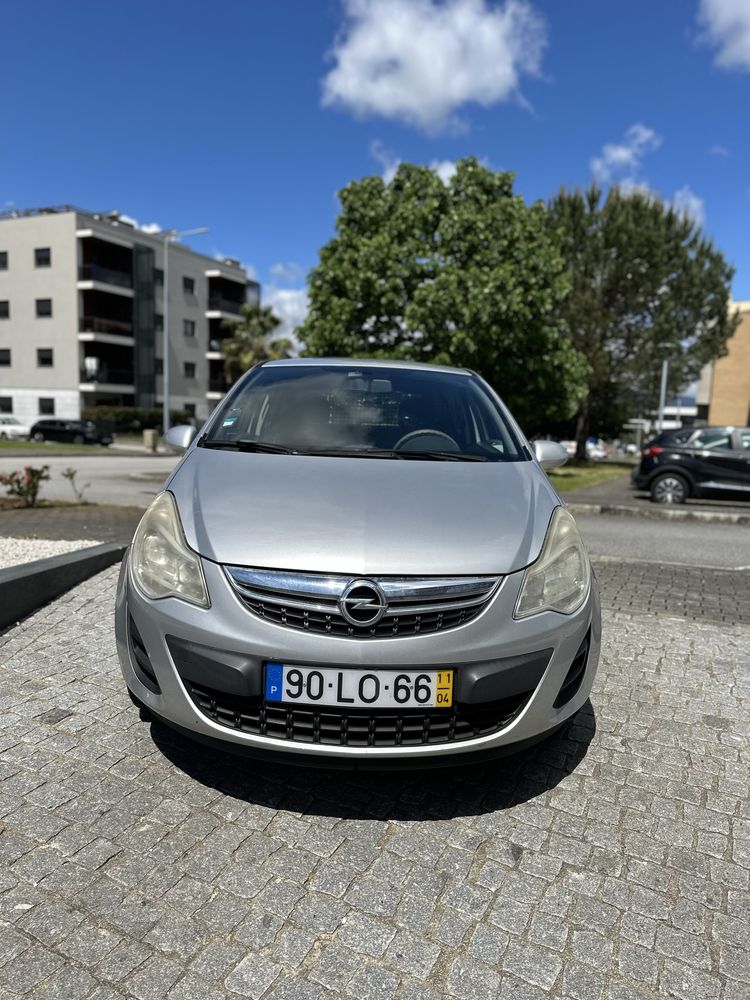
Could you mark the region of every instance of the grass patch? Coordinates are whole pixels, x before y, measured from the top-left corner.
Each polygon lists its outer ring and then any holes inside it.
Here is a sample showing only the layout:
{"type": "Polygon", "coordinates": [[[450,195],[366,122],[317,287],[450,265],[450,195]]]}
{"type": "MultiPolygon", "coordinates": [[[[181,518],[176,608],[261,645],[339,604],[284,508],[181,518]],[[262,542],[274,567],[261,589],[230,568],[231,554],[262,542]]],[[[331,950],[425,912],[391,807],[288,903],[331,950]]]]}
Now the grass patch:
{"type": "Polygon", "coordinates": [[[0,440],[0,456],[17,454],[21,456],[37,458],[38,457],[72,454],[79,455],[104,454],[110,450],[106,447],[99,445],[78,445],[70,443],[56,442],[37,442],[21,440],[0,440]]]}
{"type": "Polygon", "coordinates": [[[611,462],[570,462],[563,467],[553,471],[549,474],[552,483],[561,494],[566,494],[610,480],[629,475],[634,464],[625,462],[611,462]]]}

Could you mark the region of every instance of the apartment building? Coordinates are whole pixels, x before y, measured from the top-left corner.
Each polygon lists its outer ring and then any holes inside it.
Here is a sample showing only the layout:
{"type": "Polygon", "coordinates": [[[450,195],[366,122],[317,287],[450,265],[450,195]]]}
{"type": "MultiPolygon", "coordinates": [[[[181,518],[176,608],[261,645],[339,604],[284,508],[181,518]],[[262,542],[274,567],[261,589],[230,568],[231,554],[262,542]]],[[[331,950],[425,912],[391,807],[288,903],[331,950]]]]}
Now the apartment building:
{"type": "Polygon", "coordinates": [[[0,215],[0,413],[11,413],[26,424],[48,414],[75,420],[84,408],[111,405],[156,407],[162,404],[163,336],[165,311],[169,322],[170,405],[204,420],[226,390],[220,345],[227,333],[222,321],[236,319],[243,303],[259,303],[260,289],[235,259],[216,260],[167,239],[165,234],[144,232],[119,213],[95,214],[68,205],[51,208],[6,212],[0,215]]]}
{"type": "Polygon", "coordinates": [[[727,341],[727,354],[706,366],[703,370],[698,389],[698,402],[701,413],[710,425],[750,426],[750,302],[733,302],[730,310],[739,312],[740,322],[732,337],[727,341]]]}

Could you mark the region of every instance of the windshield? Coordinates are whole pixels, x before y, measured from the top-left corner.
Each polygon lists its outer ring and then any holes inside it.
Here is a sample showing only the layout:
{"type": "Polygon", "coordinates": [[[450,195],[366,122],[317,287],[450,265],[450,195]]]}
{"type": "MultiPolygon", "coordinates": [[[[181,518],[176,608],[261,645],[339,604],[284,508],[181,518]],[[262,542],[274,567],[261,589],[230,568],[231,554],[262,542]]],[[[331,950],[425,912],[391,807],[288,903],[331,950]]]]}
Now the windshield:
{"type": "Polygon", "coordinates": [[[350,365],[262,366],[236,392],[231,392],[201,445],[209,447],[239,447],[257,450],[381,458],[432,458],[436,460],[517,461],[527,458],[496,402],[479,377],[469,374],[391,367],[350,365]]]}

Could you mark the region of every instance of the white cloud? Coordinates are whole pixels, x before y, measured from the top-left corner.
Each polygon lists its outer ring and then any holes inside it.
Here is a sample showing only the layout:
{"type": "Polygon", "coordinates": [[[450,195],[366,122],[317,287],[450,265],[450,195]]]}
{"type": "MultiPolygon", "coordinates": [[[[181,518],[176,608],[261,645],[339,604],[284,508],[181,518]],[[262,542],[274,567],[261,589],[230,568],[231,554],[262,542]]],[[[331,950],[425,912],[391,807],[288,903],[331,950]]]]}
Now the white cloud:
{"type": "Polygon", "coordinates": [[[444,160],[439,161],[435,160],[430,163],[430,169],[437,173],[443,183],[447,186],[454,175],[456,171],[456,161],[444,160]]]}
{"type": "Polygon", "coordinates": [[[307,315],[308,307],[308,293],[306,287],[296,288],[280,288],[275,285],[271,284],[263,287],[263,304],[271,306],[276,314],[282,321],[280,326],[274,331],[273,338],[288,337],[294,344],[296,349],[299,349],[299,343],[294,334],[295,329],[301,324],[307,315]]]}
{"type": "Polygon", "coordinates": [[[521,75],[538,75],[547,38],[546,24],[527,0],[507,0],[499,6],[491,6],[484,0],[344,0],[345,21],[331,51],[335,64],[323,81],[322,105],[346,108],[359,117],[376,115],[403,121],[431,132],[459,122],[457,111],[469,101],[487,107],[518,95],[521,75]]]}
{"type": "Polygon", "coordinates": [[[683,215],[701,228],[705,220],[705,210],[703,200],[697,195],[692,190],[687,184],[676,192],[672,201],[672,205],[676,211],[683,215]]]}
{"type": "Polygon", "coordinates": [[[708,151],[710,155],[725,158],[730,156],[730,152],[726,147],[716,144],[710,147],[708,151]]]}
{"type": "Polygon", "coordinates": [[[271,275],[277,283],[295,285],[304,279],[304,269],[297,263],[293,261],[279,262],[272,265],[269,270],[271,275]]]}
{"type": "Polygon", "coordinates": [[[640,123],[636,123],[627,130],[621,142],[605,144],[600,154],[590,160],[590,166],[595,179],[601,184],[618,183],[621,187],[635,189],[643,184],[636,179],[643,159],[646,154],[659,148],[662,142],[662,137],[652,129],[640,123]]]}
{"type": "Polygon", "coordinates": [[[139,227],[144,233],[151,234],[157,234],[162,232],[162,228],[158,223],[153,222],[139,227]]]}
{"type": "Polygon", "coordinates": [[[381,167],[383,179],[387,185],[392,181],[398,168],[401,164],[402,160],[389,150],[378,140],[373,140],[370,145],[370,153],[372,157],[381,167]]]}
{"type": "Polygon", "coordinates": [[[724,68],[750,71],[750,3],[746,0],[700,0],[699,20],[705,30],[705,38],[716,49],[715,62],[724,68]]]}

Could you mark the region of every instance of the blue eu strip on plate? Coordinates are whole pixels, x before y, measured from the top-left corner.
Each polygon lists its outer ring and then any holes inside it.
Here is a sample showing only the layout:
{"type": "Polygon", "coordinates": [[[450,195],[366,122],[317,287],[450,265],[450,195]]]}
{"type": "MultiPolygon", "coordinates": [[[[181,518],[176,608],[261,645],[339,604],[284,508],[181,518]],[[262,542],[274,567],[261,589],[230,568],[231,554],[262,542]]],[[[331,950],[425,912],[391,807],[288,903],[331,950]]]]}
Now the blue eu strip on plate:
{"type": "Polygon", "coordinates": [[[283,681],[283,665],[280,663],[270,662],[266,664],[266,672],[265,695],[266,701],[281,701],[282,697],[283,681]]]}

